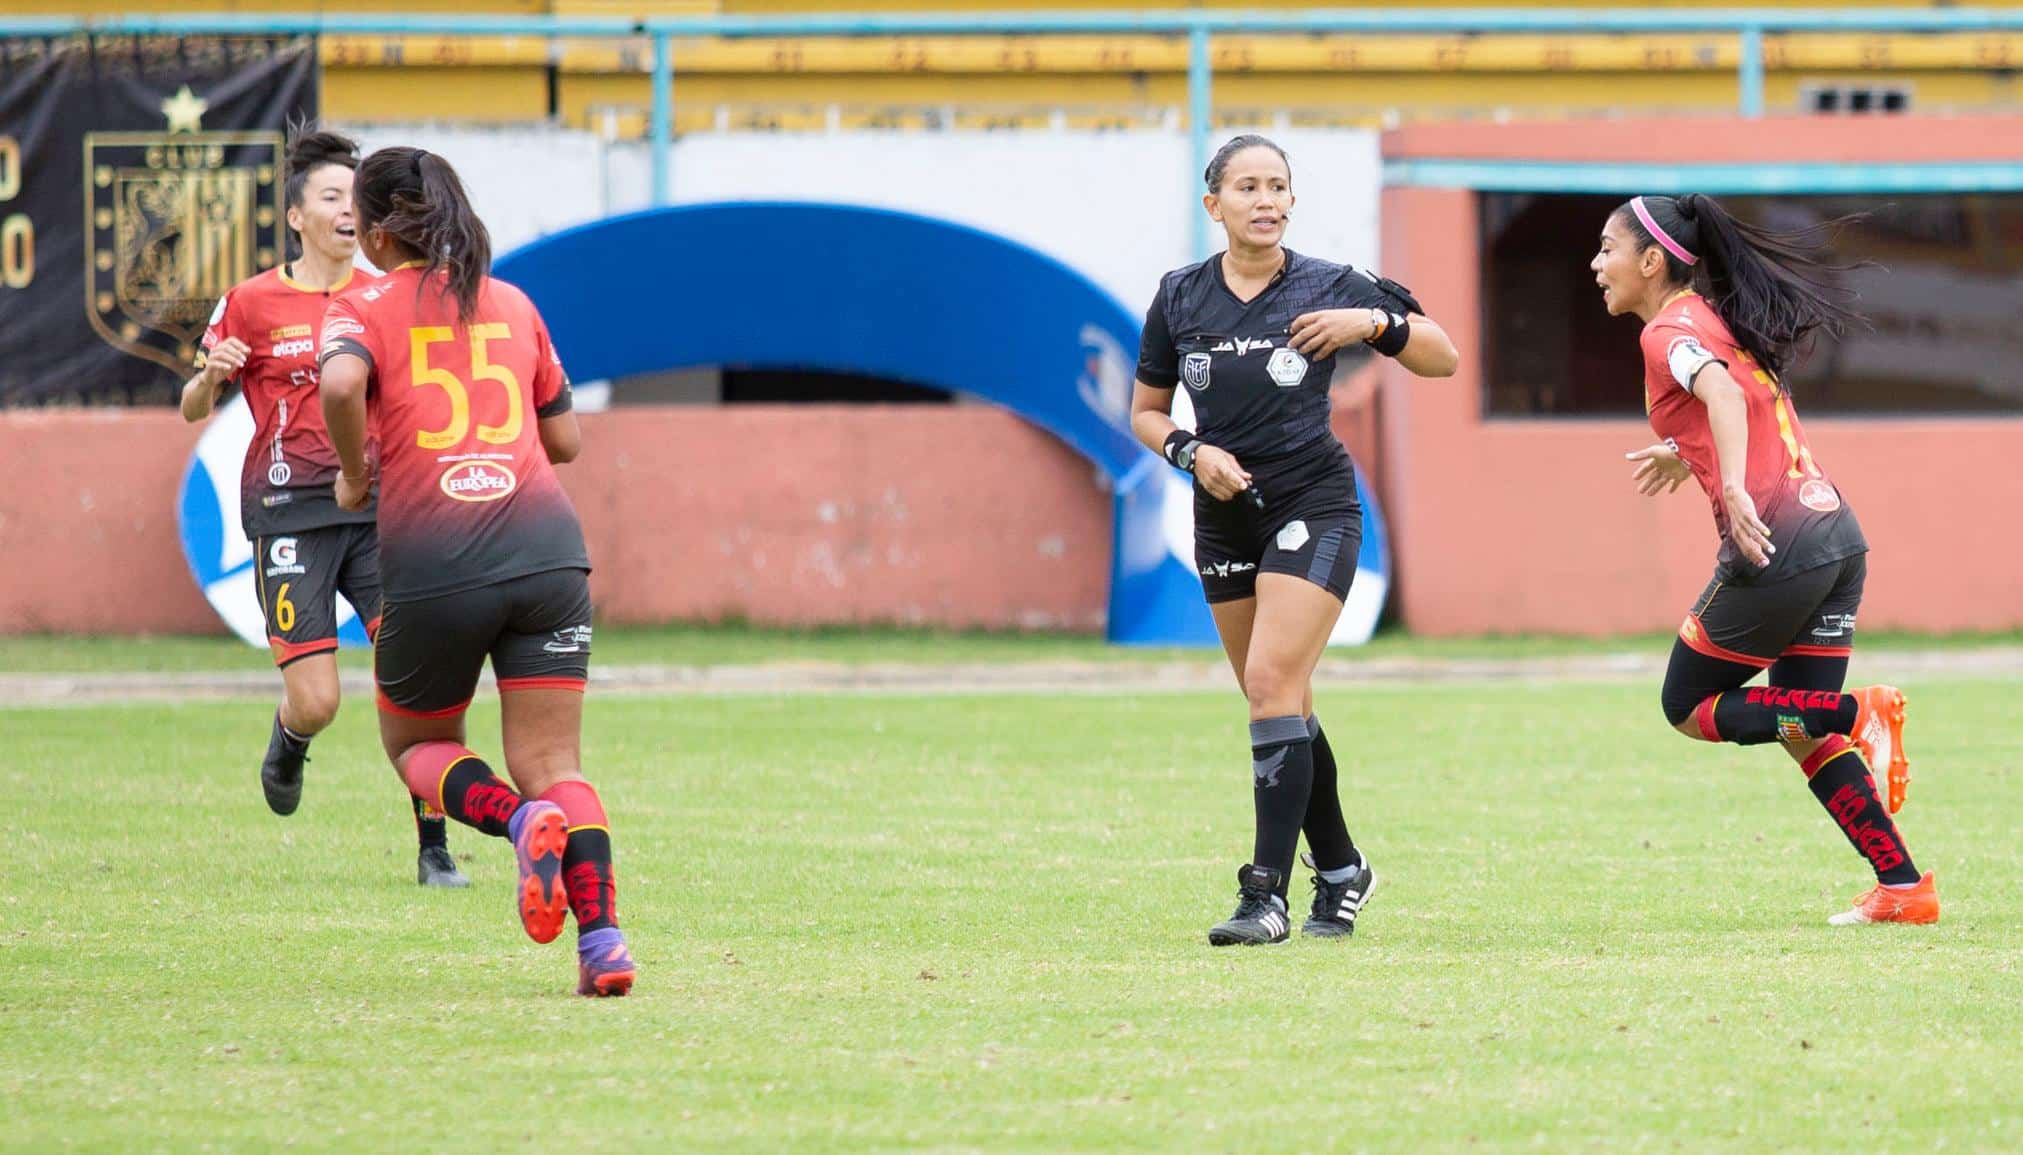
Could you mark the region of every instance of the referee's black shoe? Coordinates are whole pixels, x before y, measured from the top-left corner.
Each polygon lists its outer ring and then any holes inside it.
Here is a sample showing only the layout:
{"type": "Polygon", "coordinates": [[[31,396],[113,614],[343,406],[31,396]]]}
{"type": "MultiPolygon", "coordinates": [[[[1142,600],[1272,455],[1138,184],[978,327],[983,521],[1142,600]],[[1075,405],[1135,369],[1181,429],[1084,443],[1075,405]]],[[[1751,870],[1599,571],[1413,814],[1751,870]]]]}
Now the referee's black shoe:
{"type": "Polygon", "coordinates": [[[1233,916],[1211,928],[1208,937],[1212,946],[1273,944],[1288,941],[1290,926],[1283,900],[1278,897],[1285,884],[1285,876],[1282,872],[1255,865],[1247,865],[1239,870],[1239,901],[1233,916]]]}
{"type": "Polygon", "coordinates": [[[1301,854],[1304,863],[1315,871],[1313,878],[1315,894],[1310,914],[1302,927],[1302,935],[1314,937],[1345,937],[1353,934],[1357,916],[1377,884],[1377,878],[1366,857],[1358,850],[1358,862],[1353,874],[1342,882],[1330,883],[1321,875],[1311,853],[1301,854]]]}
{"type": "Polygon", "coordinates": [[[284,729],[277,713],[275,717],[269,746],[261,767],[261,784],[268,805],[275,814],[283,816],[291,815],[298,808],[302,792],[304,763],[308,760],[306,742],[296,743],[284,729]]]}

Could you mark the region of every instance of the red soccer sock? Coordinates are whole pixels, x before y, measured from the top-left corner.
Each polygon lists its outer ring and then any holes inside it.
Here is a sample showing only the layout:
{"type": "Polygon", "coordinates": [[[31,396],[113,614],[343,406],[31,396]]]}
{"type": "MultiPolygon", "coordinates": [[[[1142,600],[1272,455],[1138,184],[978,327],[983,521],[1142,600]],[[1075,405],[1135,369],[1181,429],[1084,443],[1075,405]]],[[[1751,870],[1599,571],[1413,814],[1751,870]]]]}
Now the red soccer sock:
{"type": "Polygon", "coordinates": [[[447,816],[494,836],[509,837],[509,821],[525,800],[495,774],[486,763],[466,747],[452,741],[432,741],[419,744],[408,753],[404,774],[410,790],[426,804],[432,804],[447,816]]]}
{"type": "Polygon", "coordinates": [[[563,877],[568,899],[580,933],[616,925],[615,878],[608,820],[596,790],[586,780],[572,779],[554,785],[539,797],[561,807],[568,823],[568,835],[563,862],[563,877]]]}

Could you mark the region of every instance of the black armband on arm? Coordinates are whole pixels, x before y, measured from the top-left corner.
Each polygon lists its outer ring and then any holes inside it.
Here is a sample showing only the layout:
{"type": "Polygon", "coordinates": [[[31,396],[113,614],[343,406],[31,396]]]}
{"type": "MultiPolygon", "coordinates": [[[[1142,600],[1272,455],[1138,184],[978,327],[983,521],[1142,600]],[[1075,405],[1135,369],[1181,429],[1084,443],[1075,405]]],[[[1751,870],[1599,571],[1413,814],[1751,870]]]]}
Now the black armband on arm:
{"type": "Polygon", "coordinates": [[[1395,357],[1407,346],[1410,334],[1409,320],[1405,315],[1384,310],[1376,310],[1385,320],[1385,326],[1365,342],[1377,352],[1387,356],[1395,357]]]}

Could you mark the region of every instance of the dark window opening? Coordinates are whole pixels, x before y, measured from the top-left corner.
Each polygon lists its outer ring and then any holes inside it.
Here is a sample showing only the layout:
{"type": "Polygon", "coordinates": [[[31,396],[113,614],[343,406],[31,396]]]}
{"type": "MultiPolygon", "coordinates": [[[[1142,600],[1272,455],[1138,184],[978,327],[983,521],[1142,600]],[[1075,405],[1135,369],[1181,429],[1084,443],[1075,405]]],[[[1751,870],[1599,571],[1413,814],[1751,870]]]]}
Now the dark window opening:
{"type": "MultiPolygon", "coordinates": [[[[1722,197],[1722,204],[1741,219],[1786,229],[1860,212],[1871,217],[1840,234],[1830,254],[1837,263],[1873,262],[1835,276],[1857,292],[1871,326],[1852,330],[1841,340],[1824,339],[1785,377],[1806,414],[2023,412],[2023,245],[2023,194],[1929,194],[1892,197],[1722,197]]],[[[1608,214],[1628,197],[1610,195],[1481,193],[1485,413],[1494,416],[1636,416],[1644,411],[1638,319],[1608,316],[1589,265],[1608,214]]]]}

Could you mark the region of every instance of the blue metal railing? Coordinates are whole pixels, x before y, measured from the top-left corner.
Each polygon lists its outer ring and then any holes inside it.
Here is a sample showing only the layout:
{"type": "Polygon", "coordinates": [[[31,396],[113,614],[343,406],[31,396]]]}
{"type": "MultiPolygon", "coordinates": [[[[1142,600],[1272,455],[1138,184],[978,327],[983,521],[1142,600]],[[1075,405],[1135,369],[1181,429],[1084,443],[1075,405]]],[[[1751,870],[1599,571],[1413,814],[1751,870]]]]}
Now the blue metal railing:
{"type": "MultiPolygon", "coordinates": [[[[1955,32],[2023,30],[2023,9],[1770,9],[1592,10],[1554,9],[1307,10],[1303,11],[1165,10],[1058,13],[1016,12],[657,17],[634,22],[623,19],[441,15],[140,15],[100,18],[50,17],[0,18],[0,35],[134,34],[332,34],[616,38],[647,36],[653,40],[651,87],[652,192],[655,205],[668,203],[671,184],[673,39],[700,38],[1123,34],[1187,36],[1190,188],[1210,158],[1213,76],[1210,38],[1217,33],[1268,34],[1361,33],[1731,33],[1737,36],[1739,111],[1748,118],[1764,115],[1764,36],[1768,32],[1955,32]]],[[[1193,213],[1195,252],[1206,253],[1206,219],[1193,213]]]]}

